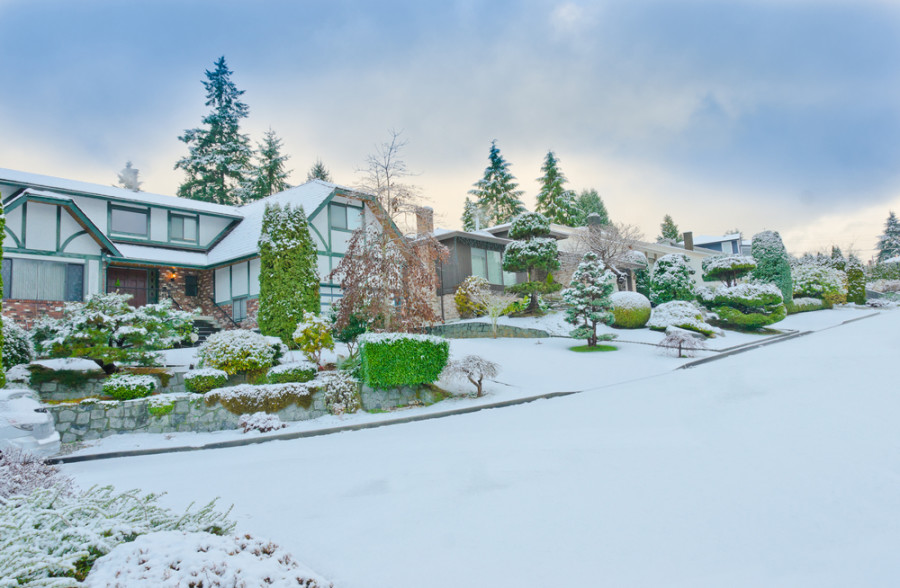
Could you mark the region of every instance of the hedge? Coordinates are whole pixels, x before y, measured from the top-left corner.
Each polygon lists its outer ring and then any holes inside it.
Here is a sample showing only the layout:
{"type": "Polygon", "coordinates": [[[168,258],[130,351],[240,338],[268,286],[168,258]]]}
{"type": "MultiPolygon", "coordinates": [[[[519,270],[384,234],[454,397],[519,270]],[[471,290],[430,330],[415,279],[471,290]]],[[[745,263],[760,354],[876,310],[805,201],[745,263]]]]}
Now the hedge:
{"type": "Polygon", "coordinates": [[[360,336],[361,377],[365,384],[376,389],[386,389],[430,383],[437,380],[449,360],[449,341],[443,338],[427,335],[415,335],[395,333],[367,334],[360,336]]]}

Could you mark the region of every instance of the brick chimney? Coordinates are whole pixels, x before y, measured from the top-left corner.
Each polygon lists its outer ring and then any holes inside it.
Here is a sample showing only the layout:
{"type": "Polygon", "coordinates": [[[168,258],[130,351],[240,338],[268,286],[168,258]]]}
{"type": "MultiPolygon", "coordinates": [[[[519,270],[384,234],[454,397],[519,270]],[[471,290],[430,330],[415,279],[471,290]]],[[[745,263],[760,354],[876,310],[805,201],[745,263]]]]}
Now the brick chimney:
{"type": "Polygon", "coordinates": [[[684,250],[694,250],[693,236],[692,232],[685,232],[683,235],[684,250]]]}
{"type": "Polygon", "coordinates": [[[415,211],[416,221],[416,235],[421,236],[428,234],[433,233],[434,229],[434,212],[432,208],[427,206],[425,207],[416,207],[415,211]]]}

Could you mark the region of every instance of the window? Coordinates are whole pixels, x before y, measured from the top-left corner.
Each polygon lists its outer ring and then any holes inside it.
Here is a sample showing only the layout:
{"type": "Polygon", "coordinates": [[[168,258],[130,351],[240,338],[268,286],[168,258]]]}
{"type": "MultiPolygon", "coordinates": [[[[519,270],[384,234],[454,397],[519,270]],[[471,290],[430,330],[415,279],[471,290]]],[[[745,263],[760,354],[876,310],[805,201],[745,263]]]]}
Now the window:
{"type": "Polygon", "coordinates": [[[49,261],[17,258],[13,259],[3,259],[2,265],[3,283],[3,297],[11,299],[55,301],[79,301],[83,300],[84,274],[84,265],[49,261]]]}
{"type": "Polygon", "coordinates": [[[198,275],[185,275],[185,295],[187,296],[196,297],[198,294],[198,275]]]}
{"type": "Polygon", "coordinates": [[[478,276],[486,279],[489,283],[499,285],[511,285],[515,283],[515,274],[510,272],[506,272],[502,270],[502,252],[494,250],[488,250],[476,247],[471,247],[472,271],[472,275],[478,276]]]}
{"type": "Polygon", "coordinates": [[[169,212],[169,237],[170,241],[182,241],[196,243],[198,240],[198,217],[194,216],[185,215],[169,212]]]}
{"type": "Polygon", "coordinates": [[[333,203],[329,205],[330,215],[330,226],[334,229],[354,231],[361,227],[361,217],[362,209],[343,205],[341,204],[333,203]]]}
{"type": "Polygon", "coordinates": [[[471,249],[472,265],[472,275],[487,279],[486,250],[474,247],[471,249]]]}
{"type": "Polygon", "coordinates": [[[110,232],[145,238],[149,236],[149,209],[128,208],[112,205],[110,207],[110,232]]]}
{"type": "Polygon", "coordinates": [[[247,315],[247,298],[245,297],[243,298],[235,298],[232,303],[232,318],[235,322],[239,322],[245,319],[247,315]]]}

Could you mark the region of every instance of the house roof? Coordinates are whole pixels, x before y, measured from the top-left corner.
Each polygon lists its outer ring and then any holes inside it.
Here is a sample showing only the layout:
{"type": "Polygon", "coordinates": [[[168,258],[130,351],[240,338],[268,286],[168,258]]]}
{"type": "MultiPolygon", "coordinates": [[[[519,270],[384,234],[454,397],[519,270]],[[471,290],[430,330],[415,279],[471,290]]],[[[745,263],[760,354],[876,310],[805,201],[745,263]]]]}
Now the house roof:
{"type": "Polygon", "coordinates": [[[145,262],[151,265],[163,265],[183,267],[199,267],[204,268],[209,265],[208,253],[198,251],[189,251],[150,246],[119,243],[118,247],[122,256],[129,262],[145,262]]]}
{"type": "Polygon", "coordinates": [[[460,237],[487,242],[501,244],[509,243],[510,239],[498,237],[490,233],[483,230],[479,231],[470,232],[459,230],[438,229],[434,229],[433,236],[439,241],[444,241],[456,237],[460,237]]]}
{"type": "Polygon", "coordinates": [[[718,243],[728,241],[741,240],[741,233],[735,233],[722,236],[697,235],[693,237],[693,243],[696,245],[718,243]]]}
{"type": "MultiPolygon", "coordinates": [[[[551,223],[549,235],[558,240],[568,238],[574,231],[571,229],[577,229],[577,227],[569,227],[551,223]]],[[[483,231],[492,234],[508,231],[513,223],[509,222],[483,229],[483,231]]]]}

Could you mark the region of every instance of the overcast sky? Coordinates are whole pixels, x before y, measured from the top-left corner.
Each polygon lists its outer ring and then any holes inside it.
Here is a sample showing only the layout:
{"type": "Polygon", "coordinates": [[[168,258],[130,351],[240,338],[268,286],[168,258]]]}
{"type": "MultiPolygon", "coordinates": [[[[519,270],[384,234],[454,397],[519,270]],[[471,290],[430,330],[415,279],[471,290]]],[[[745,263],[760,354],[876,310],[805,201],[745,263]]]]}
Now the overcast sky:
{"type": "Polygon", "coordinates": [[[270,125],[283,140],[296,184],[319,156],[339,183],[354,186],[366,155],[395,128],[409,140],[405,158],[441,226],[457,228],[466,191],[483,175],[491,139],[496,139],[533,208],[541,162],[548,149],[555,150],[572,189],[597,188],[614,220],[638,225],[650,240],[658,234],[663,214],[671,214],[682,231],[715,235],[736,227],[749,236],[762,229],[779,229],[791,251],[851,245],[867,260],[890,208],[900,212],[900,4],[883,0],[636,0],[593,2],[505,1],[251,1],[0,1],[0,166],[110,185],[127,159],[140,169],[145,191],[174,194],[183,176],[172,168],[187,147],[176,139],[185,129],[198,126],[205,111],[204,72],[223,54],[251,112],[242,129],[256,142],[270,125]]]}

